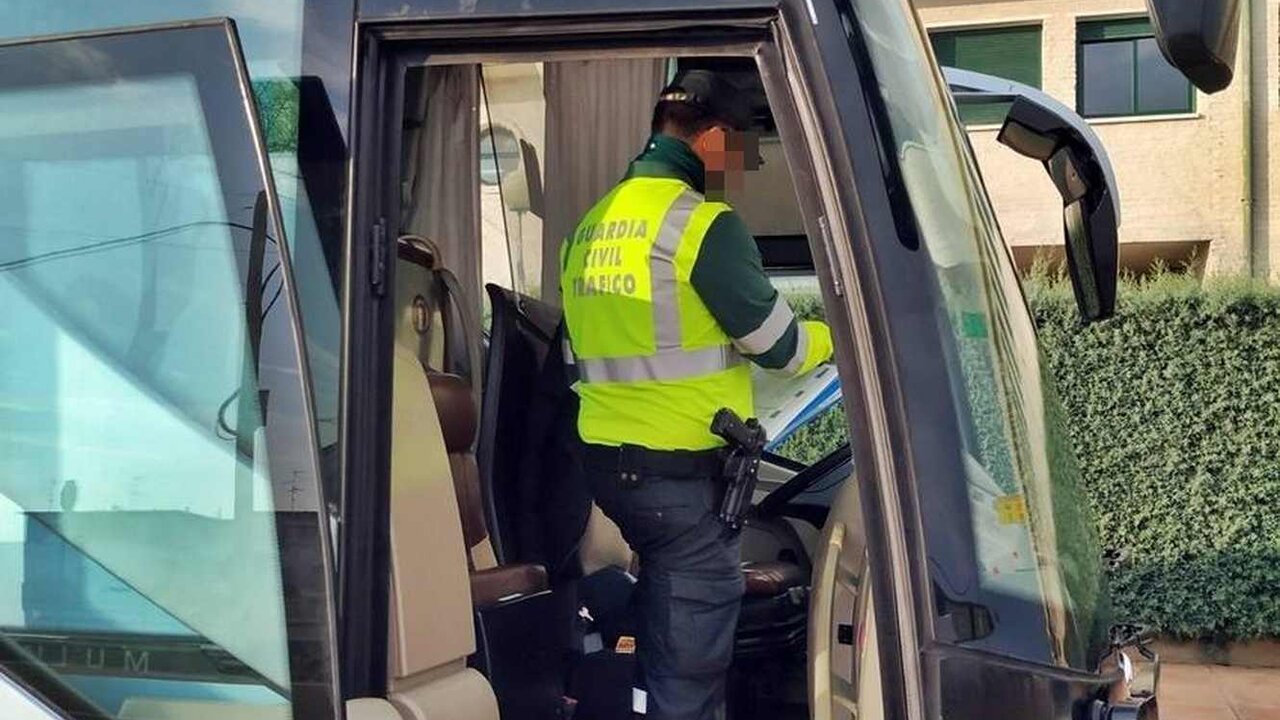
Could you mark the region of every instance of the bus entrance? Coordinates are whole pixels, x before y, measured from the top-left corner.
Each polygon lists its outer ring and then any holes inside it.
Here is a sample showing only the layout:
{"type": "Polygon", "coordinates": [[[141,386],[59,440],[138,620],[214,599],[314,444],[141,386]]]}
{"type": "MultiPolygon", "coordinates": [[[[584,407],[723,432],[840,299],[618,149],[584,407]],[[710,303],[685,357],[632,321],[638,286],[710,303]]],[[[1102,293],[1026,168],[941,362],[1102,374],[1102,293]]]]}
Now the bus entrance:
{"type": "MultiPolygon", "coordinates": [[[[144,3],[121,3],[117,16],[41,3],[14,15],[22,37],[0,44],[0,560],[0,707],[14,717],[207,718],[618,717],[634,708],[626,598],[639,568],[629,547],[573,481],[572,393],[560,372],[556,244],[643,144],[654,91],[680,65],[712,66],[735,76],[753,100],[765,169],[733,198],[776,284],[834,327],[840,408],[822,421],[844,432],[830,445],[794,443],[769,456],[741,561],[748,595],[736,637],[730,717],[947,718],[1140,713],[1150,698],[1126,694],[1106,593],[1050,380],[1041,372],[1031,320],[951,99],[909,2],[875,0],[589,3],[555,0],[474,4],[336,0],[263,6],[207,1],[200,8],[235,20],[192,20],[144,3]]],[[[1017,102],[1004,129],[1010,145],[1059,173],[1081,305],[1088,319],[1105,316],[1108,238],[1098,155],[1066,127],[1017,102]]],[[[1184,39],[1164,47],[1207,84],[1220,83],[1224,51],[1155,0],[1157,26],[1184,39]]]]}

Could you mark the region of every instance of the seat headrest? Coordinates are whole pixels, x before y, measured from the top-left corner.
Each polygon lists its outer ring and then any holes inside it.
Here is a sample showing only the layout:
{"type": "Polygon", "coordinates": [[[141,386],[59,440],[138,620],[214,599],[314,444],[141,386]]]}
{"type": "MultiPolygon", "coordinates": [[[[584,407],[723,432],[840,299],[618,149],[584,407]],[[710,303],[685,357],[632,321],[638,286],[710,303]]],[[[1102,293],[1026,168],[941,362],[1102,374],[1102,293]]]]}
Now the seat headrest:
{"type": "Polygon", "coordinates": [[[465,452],[470,449],[478,431],[478,417],[475,403],[470,386],[459,376],[445,373],[427,372],[428,378],[435,406],[439,415],[447,449],[451,453],[465,452]]]}

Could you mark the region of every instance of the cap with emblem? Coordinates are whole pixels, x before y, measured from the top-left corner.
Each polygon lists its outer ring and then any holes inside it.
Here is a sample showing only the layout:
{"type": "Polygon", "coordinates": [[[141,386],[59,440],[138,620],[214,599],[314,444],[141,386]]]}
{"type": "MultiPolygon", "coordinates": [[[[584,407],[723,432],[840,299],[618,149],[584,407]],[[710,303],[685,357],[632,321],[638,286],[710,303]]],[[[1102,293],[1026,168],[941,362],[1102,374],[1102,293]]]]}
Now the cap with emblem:
{"type": "Polygon", "coordinates": [[[680,71],[672,81],[660,94],[659,101],[686,103],[701,108],[734,130],[745,131],[751,126],[751,108],[745,93],[740,92],[733,84],[711,71],[699,69],[680,71]]]}

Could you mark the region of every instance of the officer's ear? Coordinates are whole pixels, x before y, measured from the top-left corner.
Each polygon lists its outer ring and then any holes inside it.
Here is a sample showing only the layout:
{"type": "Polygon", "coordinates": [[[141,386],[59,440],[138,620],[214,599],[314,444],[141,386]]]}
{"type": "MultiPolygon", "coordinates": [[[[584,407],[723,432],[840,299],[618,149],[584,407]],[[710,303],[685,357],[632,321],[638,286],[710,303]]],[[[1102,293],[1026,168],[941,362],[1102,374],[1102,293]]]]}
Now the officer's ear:
{"type": "Polygon", "coordinates": [[[695,135],[693,147],[701,153],[722,152],[727,150],[728,133],[722,125],[713,125],[695,135]]]}
{"type": "Polygon", "coordinates": [[[723,171],[728,138],[727,132],[723,126],[714,125],[696,134],[690,146],[702,161],[705,167],[709,170],[723,171]]]}

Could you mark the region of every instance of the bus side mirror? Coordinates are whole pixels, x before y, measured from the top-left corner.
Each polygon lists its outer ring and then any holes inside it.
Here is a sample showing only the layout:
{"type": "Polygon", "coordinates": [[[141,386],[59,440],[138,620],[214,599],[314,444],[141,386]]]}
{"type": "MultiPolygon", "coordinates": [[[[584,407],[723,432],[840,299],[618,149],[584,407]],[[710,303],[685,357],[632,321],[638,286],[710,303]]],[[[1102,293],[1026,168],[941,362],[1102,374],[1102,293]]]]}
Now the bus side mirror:
{"type": "Polygon", "coordinates": [[[1064,235],[1066,262],[1081,318],[1086,323],[1111,317],[1115,310],[1118,269],[1118,218],[1115,201],[1101,165],[1093,149],[1076,128],[1046,110],[1020,97],[1014,101],[998,137],[999,141],[1019,153],[1042,163],[1063,200],[1064,235]]]}
{"type": "Polygon", "coordinates": [[[1217,92],[1231,85],[1237,50],[1241,9],[1239,0],[1146,0],[1157,40],[1162,52],[1168,61],[1181,72],[1198,88],[1207,93],[1217,92]]]}

